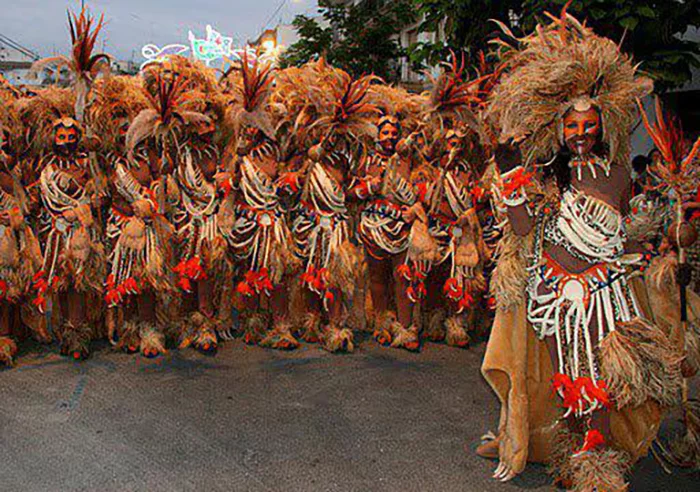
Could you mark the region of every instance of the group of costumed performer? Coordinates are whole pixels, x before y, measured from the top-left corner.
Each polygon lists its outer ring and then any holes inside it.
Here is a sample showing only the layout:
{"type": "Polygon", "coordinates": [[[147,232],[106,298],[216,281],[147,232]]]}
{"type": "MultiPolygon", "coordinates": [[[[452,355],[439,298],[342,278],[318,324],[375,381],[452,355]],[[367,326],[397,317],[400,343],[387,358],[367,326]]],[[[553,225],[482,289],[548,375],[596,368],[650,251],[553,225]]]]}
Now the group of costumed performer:
{"type": "MultiPolygon", "coordinates": [[[[502,44],[503,75],[489,98],[486,113],[499,141],[494,157],[499,174],[493,189],[503,229],[491,286],[498,307],[481,371],[500,399],[501,409],[498,431],[487,435],[477,453],[499,461],[493,477],[506,482],[523,471],[527,461],[548,463],[561,486],[579,491],[626,491],[625,475],[636,460],[649,452],[665,413],[680,401],[684,375],[689,375],[686,333],[681,320],[673,254],[657,256],[626,231],[630,209],[629,136],[637,116],[637,100],[652,91],[652,80],[638,74],[634,65],[613,41],[600,37],[564,11],[560,17],[552,16],[531,35],[517,39],[504,27],[511,42],[497,41],[502,44]]],[[[697,321],[695,308],[688,315],[691,324],[697,321]]],[[[690,296],[691,305],[698,307],[696,296],[690,296]]]]}
{"type": "Polygon", "coordinates": [[[485,164],[473,104],[477,99],[458,65],[447,66],[433,94],[410,94],[373,76],[355,78],[321,60],[282,70],[245,58],[217,78],[216,71],[179,55],[146,65],[138,76],[112,76],[106,55],[93,53],[103,22],[84,12],[68,15],[73,48],[69,57],[54,57],[38,61],[32,72],[67,70],[70,85],[23,92],[3,82],[2,302],[13,308],[2,311],[3,361],[11,363],[16,353],[16,339],[24,325],[41,341],[57,340],[63,353],[78,359],[87,357],[92,340],[105,337],[118,349],[151,357],[165,353],[169,344],[213,353],[221,341],[233,338],[233,307],[239,308],[240,331],[246,343],[281,349],[297,348],[300,338],[334,352],[354,350],[354,330],[370,327],[379,343],[418,351],[423,333],[461,348],[467,345],[468,315],[486,287],[481,271],[488,260],[474,206],[474,192],[485,164]],[[436,284],[437,296],[427,295],[426,285],[436,284]],[[451,305],[448,316],[441,306],[446,299],[451,305]],[[425,297],[430,310],[420,312],[425,297]],[[421,329],[431,319],[433,330],[421,329]]]}

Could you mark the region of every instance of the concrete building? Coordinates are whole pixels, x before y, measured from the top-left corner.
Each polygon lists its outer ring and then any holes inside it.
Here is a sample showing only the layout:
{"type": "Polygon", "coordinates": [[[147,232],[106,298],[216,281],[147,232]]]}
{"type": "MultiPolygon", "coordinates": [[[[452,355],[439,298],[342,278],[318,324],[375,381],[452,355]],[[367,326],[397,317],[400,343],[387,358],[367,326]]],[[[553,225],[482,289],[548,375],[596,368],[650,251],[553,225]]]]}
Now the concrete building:
{"type": "Polygon", "coordinates": [[[36,53],[4,35],[0,34],[0,73],[11,83],[15,85],[21,85],[29,83],[36,83],[36,81],[27,81],[26,76],[33,62],[39,59],[39,55],[36,53]]]}

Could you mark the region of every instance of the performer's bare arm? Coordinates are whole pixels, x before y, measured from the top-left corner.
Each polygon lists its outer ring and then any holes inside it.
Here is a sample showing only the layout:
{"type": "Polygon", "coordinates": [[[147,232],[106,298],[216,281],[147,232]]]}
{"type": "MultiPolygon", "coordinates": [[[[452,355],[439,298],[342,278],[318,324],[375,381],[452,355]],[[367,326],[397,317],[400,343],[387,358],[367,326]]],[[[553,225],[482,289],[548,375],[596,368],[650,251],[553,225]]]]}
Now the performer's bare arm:
{"type": "MultiPolygon", "coordinates": [[[[495,154],[495,158],[498,169],[501,175],[503,175],[513,170],[522,165],[522,157],[519,149],[517,145],[509,144],[502,144],[497,147],[495,154]]],[[[507,216],[514,233],[519,236],[526,236],[532,229],[534,225],[533,220],[527,208],[527,202],[519,205],[507,207],[507,216]]]]}

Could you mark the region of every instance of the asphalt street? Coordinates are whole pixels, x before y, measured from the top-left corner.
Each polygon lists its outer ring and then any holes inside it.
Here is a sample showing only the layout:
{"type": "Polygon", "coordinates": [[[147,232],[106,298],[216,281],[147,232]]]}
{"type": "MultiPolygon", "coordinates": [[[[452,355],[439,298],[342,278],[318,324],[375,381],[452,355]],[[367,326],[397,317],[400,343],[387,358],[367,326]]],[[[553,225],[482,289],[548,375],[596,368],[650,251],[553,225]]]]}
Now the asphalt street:
{"type": "MultiPolygon", "coordinates": [[[[222,347],[214,358],[191,351],[174,351],[156,360],[99,349],[89,361],[80,363],[60,357],[53,348],[33,347],[13,369],[0,371],[0,491],[90,490],[109,491],[474,491],[553,490],[543,467],[532,465],[519,477],[504,486],[490,478],[495,464],[477,457],[473,451],[483,433],[497,425],[498,403],[479,372],[484,343],[465,351],[430,343],[418,354],[380,347],[365,339],[354,354],[331,355],[310,344],[288,354],[244,345],[239,339],[222,347]]],[[[651,456],[637,465],[631,491],[698,491],[699,476],[678,469],[667,475],[651,456]]],[[[674,430],[671,418],[663,433],[674,430]]]]}

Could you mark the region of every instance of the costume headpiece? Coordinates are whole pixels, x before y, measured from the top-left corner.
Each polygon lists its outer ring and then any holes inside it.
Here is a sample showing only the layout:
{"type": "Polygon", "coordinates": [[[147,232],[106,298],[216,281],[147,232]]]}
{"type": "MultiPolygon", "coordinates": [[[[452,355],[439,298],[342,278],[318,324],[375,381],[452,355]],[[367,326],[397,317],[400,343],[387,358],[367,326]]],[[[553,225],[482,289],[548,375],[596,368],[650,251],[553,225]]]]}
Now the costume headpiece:
{"type": "Polygon", "coordinates": [[[147,100],[144,94],[140,79],[136,77],[124,76],[104,77],[96,82],[93,88],[90,102],[87,108],[87,120],[94,133],[100,137],[102,149],[114,150],[119,134],[120,124],[133,121],[140,112],[147,107],[147,100]]]}
{"type": "Polygon", "coordinates": [[[652,90],[652,80],[638,75],[629,57],[621,53],[618,46],[610,40],[596,35],[591,29],[580,23],[564,10],[559,18],[546,13],[551,22],[547,25],[539,25],[534,33],[518,40],[505,25],[499,23],[505,34],[516,41],[515,47],[501,40],[494,41],[506,47],[503,61],[505,74],[489,99],[487,114],[500,133],[500,141],[523,138],[521,148],[527,162],[550,160],[562,147],[562,121],[568,110],[595,107],[602,118],[603,140],[608,149],[609,159],[627,165],[629,161],[629,134],[636,115],[635,101],[652,90]]]}
{"type": "Polygon", "coordinates": [[[236,86],[237,95],[232,102],[232,106],[227,113],[227,118],[231,122],[236,133],[244,126],[252,126],[264,133],[267,138],[275,141],[275,128],[271,117],[269,104],[274,80],[272,73],[272,66],[268,64],[261,64],[257,58],[252,64],[248,62],[247,54],[244,53],[239,82],[236,86]]]}
{"type": "Polygon", "coordinates": [[[481,133],[481,126],[474,111],[483,103],[479,87],[484,78],[480,77],[471,81],[467,81],[464,56],[458,61],[456,55],[452,53],[452,62],[444,65],[444,69],[437,79],[433,79],[433,87],[429,95],[429,102],[426,117],[428,121],[438,126],[440,130],[462,126],[468,127],[479,134],[481,133]]]}
{"type": "Polygon", "coordinates": [[[109,72],[110,67],[109,56],[105,54],[93,54],[97,37],[104,24],[102,14],[96,24],[94,18],[83,8],[79,15],[69,12],[68,19],[72,48],[70,57],[62,56],[48,57],[33,63],[30,73],[35,75],[49,66],[54,66],[57,71],[66,66],[69,70],[76,95],[76,118],[81,121],[91,84],[99,73],[109,72]]]}
{"type": "Polygon", "coordinates": [[[391,123],[400,127],[408,132],[414,131],[419,125],[419,116],[424,104],[424,99],[417,95],[410,93],[401,87],[397,87],[384,84],[373,84],[369,90],[369,95],[370,101],[381,111],[381,116],[377,122],[377,127],[380,128],[387,123],[391,123]]]}
{"type": "Polygon", "coordinates": [[[373,123],[374,116],[380,113],[379,108],[369,100],[369,90],[371,83],[380,78],[370,75],[354,79],[346,72],[340,69],[333,68],[319,73],[318,82],[323,88],[317,95],[321,97],[317,102],[318,118],[312,125],[313,134],[319,141],[331,136],[346,136],[352,141],[374,138],[376,131],[376,127],[373,123]]]}
{"type": "Polygon", "coordinates": [[[69,89],[51,86],[44,89],[38,90],[35,96],[20,99],[15,103],[23,126],[26,130],[26,143],[35,157],[52,148],[52,132],[57,121],[68,117],[72,119],[74,116],[75,94],[69,89]]]}
{"type": "Polygon", "coordinates": [[[187,80],[181,75],[170,76],[166,77],[160,73],[155,73],[155,94],[147,90],[142,91],[147,98],[147,108],[141,111],[131,124],[126,137],[127,152],[131,154],[139,143],[147,138],[151,137],[164,144],[171,143],[177,144],[178,133],[182,125],[202,123],[210,123],[209,118],[199,112],[189,110],[192,92],[187,92],[187,80]]]}

